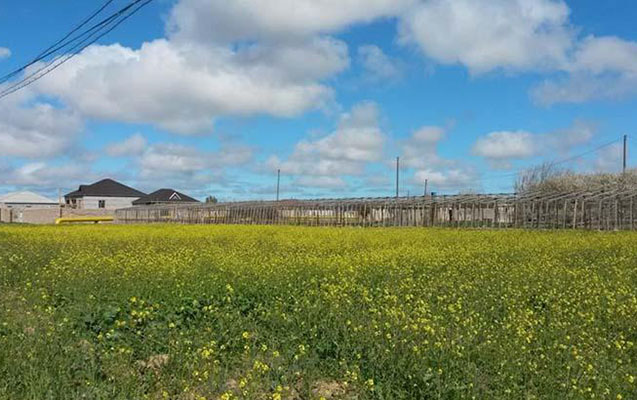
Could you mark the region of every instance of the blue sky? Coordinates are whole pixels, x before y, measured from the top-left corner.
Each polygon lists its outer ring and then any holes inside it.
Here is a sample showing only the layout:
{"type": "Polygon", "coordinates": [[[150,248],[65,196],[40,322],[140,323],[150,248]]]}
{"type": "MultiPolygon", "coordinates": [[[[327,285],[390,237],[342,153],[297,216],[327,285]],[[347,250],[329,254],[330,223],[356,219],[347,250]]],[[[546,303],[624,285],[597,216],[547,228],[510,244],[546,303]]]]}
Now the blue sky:
{"type": "MultiPolygon", "coordinates": [[[[401,194],[421,194],[425,178],[433,192],[510,192],[517,171],[542,162],[575,159],[559,166],[585,172],[616,171],[621,167],[619,138],[624,134],[632,135],[629,143],[637,147],[637,29],[637,6],[632,1],[482,0],[334,0],[318,3],[311,0],[249,0],[231,5],[221,0],[156,0],[110,34],[43,79],[16,94],[0,99],[0,191],[31,190],[50,195],[108,176],[147,191],[169,186],[201,198],[210,194],[225,200],[268,199],[274,197],[277,168],[282,170],[282,196],[296,198],[393,195],[395,156],[402,156],[401,194]]],[[[102,2],[32,0],[0,4],[0,74],[24,64],[86,17],[102,2]]],[[[115,0],[108,10],[112,12],[130,0],[115,0]]],[[[637,152],[629,152],[629,163],[637,163],[637,152]]]]}

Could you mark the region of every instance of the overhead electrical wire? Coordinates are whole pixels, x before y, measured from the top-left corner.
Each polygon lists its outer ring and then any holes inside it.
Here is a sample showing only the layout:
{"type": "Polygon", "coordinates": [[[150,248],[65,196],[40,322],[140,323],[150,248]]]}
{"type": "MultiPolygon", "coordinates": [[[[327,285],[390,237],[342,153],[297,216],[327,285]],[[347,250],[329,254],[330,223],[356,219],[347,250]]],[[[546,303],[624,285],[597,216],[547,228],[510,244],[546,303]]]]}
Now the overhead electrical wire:
{"type": "Polygon", "coordinates": [[[42,52],[34,61],[23,67],[17,73],[23,70],[60,50],[64,49],[63,53],[57,55],[51,60],[47,62],[41,67],[25,76],[19,81],[0,91],[0,99],[5,97],[35,82],[56,69],[74,57],[86,48],[113,30],[122,23],[148,4],[154,0],[134,0],[129,4],[79,34],[72,37],[71,36],[85,25],[110,4],[110,0],[97,11],[90,16],[77,27],[63,38],[42,52]],[[70,48],[65,48],[72,45],[70,48]]]}
{"type": "Polygon", "coordinates": [[[81,22],[79,25],[74,28],[62,38],[45,49],[33,59],[26,64],[7,74],[1,77],[0,78],[0,83],[4,83],[12,77],[18,74],[37,62],[42,60],[61,47],[55,47],[64,43],[64,41],[92,20],[115,0],[107,0],[104,4],[81,22]]]}
{"type": "MultiPolygon", "coordinates": [[[[594,148],[570,157],[561,160],[548,162],[550,165],[555,166],[570,162],[579,159],[603,149],[619,142],[624,139],[620,138],[609,141],[597,146],[594,148]]],[[[505,174],[488,176],[485,180],[483,177],[482,181],[491,181],[504,178],[510,177],[514,177],[528,169],[529,168],[522,168],[505,174]]]]}

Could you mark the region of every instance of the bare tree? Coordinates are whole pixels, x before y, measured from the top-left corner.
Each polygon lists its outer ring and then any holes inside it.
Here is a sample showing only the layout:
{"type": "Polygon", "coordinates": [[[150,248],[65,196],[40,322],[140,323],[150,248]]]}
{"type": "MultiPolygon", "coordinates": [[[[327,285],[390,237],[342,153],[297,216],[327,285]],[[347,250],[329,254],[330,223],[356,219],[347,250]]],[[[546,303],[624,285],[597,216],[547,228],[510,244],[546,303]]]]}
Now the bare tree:
{"type": "Polygon", "coordinates": [[[556,168],[555,164],[547,163],[543,164],[530,168],[519,173],[515,183],[515,187],[516,193],[523,194],[531,191],[554,192],[577,191],[592,191],[597,190],[622,188],[627,190],[637,188],[637,169],[627,170],[625,174],[619,173],[574,173],[573,171],[556,168]]]}
{"type": "Polygon", "coordinates": [[[571,173],[569,171],[558,169],[555,164],[548,162],[541,163],[542,164],[529,168],[518,173],[514,186],[516,193],[523,193],[544,188],[548,182],[556,181],[558,178],[571,173]]]}

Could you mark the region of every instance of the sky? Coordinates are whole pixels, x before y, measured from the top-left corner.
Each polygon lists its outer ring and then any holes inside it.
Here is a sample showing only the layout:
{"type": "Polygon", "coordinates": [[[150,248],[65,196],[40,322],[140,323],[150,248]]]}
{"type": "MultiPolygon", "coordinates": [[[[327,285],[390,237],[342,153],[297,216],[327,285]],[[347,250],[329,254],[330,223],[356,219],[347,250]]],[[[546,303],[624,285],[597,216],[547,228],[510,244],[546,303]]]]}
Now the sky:
{"type": "MultiPolygon", "coordinates": [[[[637,129],[637,3],[629,0],[355,0],[155,0],[124,23],[41,80],[0,100],[0,193],[27,189],[53,197],[108,176],[146,192],[169,187],[201,199],[211,194],[224,201],[274,198],[279,168],[281,198],[380,197],[395,195],[396,157],[400,157],[400,195],[422,195],[426,179],[430,193],[511,192],[518,172],[546,161],[579,172],[616,172],[621,169],[622,135],[628,135],[628,166],[637,164],[637,129]]],[[[63,36],[104,2],[95,0],[30,0],[0,2],[0,76],[22,66],[63,36]]],[[[131,0],[113,0],[104,15],[128,4],[131,0]]]]}

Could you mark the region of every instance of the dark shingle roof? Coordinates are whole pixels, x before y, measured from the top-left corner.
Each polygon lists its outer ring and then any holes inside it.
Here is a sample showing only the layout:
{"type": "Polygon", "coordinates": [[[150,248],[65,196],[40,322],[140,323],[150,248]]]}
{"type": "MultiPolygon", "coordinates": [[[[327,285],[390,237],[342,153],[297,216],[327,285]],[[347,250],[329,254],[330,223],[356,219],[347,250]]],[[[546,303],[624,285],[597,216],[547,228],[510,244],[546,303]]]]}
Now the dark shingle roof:
{"type": "Polygon", "coordinates": [[[90,185],[80,185],[78,190],[69,193],[64,196],[67,198],[74,198],[88,196],[113,197],[133,197],[138,198],[146,195],[145,193],[110,179],[104,179],[90,185]]]}
{"type": "Polygon", "coordinates": [[[176,191],[172,189],[160,189],[132,202],[133,205],[143,205],[165,203],[199,203],[199,201],[180,192],[176,191]]]}

